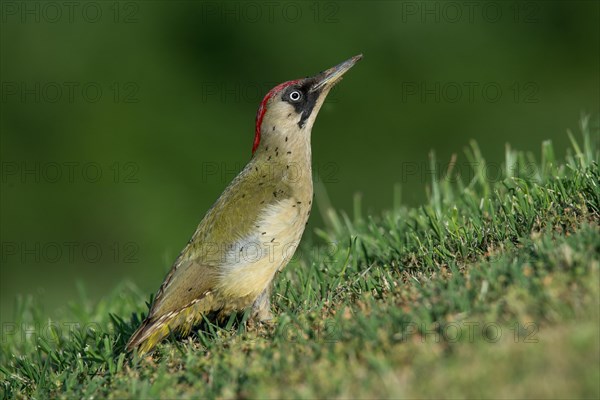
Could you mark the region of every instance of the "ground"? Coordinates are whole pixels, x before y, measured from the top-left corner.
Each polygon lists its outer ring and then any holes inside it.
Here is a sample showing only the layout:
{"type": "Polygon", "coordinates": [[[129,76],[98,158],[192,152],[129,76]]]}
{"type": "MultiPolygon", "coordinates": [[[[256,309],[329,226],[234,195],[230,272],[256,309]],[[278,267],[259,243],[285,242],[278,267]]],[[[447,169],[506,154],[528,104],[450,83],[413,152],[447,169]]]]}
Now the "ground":
{"type": "Polygon", "coordinates": [[[487,180],[486,163],[474,142],[465,151],[475,170],[468,181],[449,173],[428,183],[429,201],[418,208],[405,207],[399,198],[392,210],[377,216],[363,216],[358,196],[352,217],[326,208],[326,226],[317,232],[319,239],[302,245],[300,252],[277,279],[273,297],[274,319],[271,324],[250,323],[243,314],[217,325],[207,320],[190,337],[168,339],[150,356],[125,355],[124,344],[147,310],[148,296],[126,281],[98,303],[90,302],[82,288],[80,298],[51,320],[37,298],[21,298],[12,322],[3,326],[0,360],[0,389],[4,398],[173,398],[177,397],[264,398],[387,397],[600,398],[599,292],[600,210],[599,133],[584,118],[578,140],[571,135],[572,145],[563,160],[556,159],[550,142],[543,143],[540,160],[507,147],[502,179],[487,180]]]}

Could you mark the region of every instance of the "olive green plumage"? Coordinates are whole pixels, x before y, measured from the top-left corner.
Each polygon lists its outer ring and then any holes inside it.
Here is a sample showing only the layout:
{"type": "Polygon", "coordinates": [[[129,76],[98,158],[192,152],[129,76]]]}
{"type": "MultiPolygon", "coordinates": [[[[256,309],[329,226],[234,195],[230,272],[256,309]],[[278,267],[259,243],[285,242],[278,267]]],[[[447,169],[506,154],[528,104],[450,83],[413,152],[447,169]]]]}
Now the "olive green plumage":
{"type": "Polygon", "coordinates": [[[275,274],[287,264],[298,246],[310,213],[313,193],[311,162],[311,131],[317,114],[331,88],[361,56],[357,56],[314,77],[287,82],[276,87],[268,93],[262,103],[257,117],[255,147],[252,159],[225,190],[200,223],[193,236],[178,257],[157,293],[148,316],[127,343],[127,350],[138,349],[140,353],[148,352],[173,331],[186,335],[206,314],[215,312],[225,315],[252,307],[253,317],[262,320],[270,319],[270,288],[275,274]]]}
{"type": "Polygon", "coordinates": [[[305,178],[310,177],[310,164],[305,172],[305,176],[294,180],[304,179],[303,185],[292,185],[287,174],[289,170],[288,165],[296,167],[297,163],[292,161],[286,164],[279,161],[266,161],[264,156],[259,153],[231,183],[208,212],[198,227],[192,238],[180,254],[158,292],[148,317],[128,342],[128,348],[132,349],[139,346],[139,352],[147,352],[173,331],[185,335],[201,320],[203,314],[220,310],[224,313],[243,310],[256,299],[241,292],[239,298],[224,298],[219,292],[214,290],[217,284],[220,272],[219,268],[227,257],[227,250],[235,246],[236,240],[258,230],[260,235],[264,232],[256,222],[260,213],[277,203],[287,200],[295,202],[305,200],[306,206],[310,210],[312,193],[312,181],[305,178]],[[167,286],[171,295],[166,294],[167,286]]]}

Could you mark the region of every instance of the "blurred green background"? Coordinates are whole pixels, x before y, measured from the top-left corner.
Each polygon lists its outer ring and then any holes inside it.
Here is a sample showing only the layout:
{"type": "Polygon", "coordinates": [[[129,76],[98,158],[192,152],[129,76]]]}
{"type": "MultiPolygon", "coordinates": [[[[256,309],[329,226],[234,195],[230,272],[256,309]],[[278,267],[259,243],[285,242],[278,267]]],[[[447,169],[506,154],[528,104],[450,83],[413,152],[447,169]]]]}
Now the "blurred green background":
{"type": "MultiPolygon", "coordinates": [[[[256,108],[266,91],[279,82],[316,73],[361,52],[365,57],[330,95],[313,130],[313,163],[334,207],[351,211],[353,193],[362,192],[364,208],[373,214],[392,205],[394,183],[401,183],[403,203],[414,206],[423,200],[429,179],[428,152],[434,148],[442,171],[453,153],[458,153],[458,167],[467,172],[462,150],[470,139],[477,139],[487,160],[498,165],[502,161],[505,143],[538,153],[541,140],[552,139],[561,158],[567,142],[566,129],[576,130],[581,112],[597,115],[600,106],[599,3],[594,1],[486,2],[409,2],[375,1],[325,2],[221,2],[181,1],[2,2],[1,32],[1,245],[1,320],[8,320],[17,294],[42,293],[50,309],[76,297],[76,283],[81,280],[95,299],[128,277],[148,293],[155,292],[171,264],[210,205],[250,157],[256,108]]],[[[323,223],[316,211],[305,235],[310,241],[314,230],[323,223]]]]}

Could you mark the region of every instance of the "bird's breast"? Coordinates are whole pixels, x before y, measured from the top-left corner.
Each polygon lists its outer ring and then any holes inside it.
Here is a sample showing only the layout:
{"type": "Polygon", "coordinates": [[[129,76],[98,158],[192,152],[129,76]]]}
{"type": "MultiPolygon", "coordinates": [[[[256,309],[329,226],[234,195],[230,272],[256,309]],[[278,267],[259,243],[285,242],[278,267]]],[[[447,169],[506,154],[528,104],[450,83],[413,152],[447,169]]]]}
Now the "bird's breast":
{"type": "Polygon", "coordinates": [[[275,273],[285,267],[296,251],[309,216],[312,203],[312,190],[304,195],[287,197],[268,205],[262,210],[249,234],[236,240],[226,252],[221,270],[220,289],[225,296],[244,297],[258,296],[270,283],[275,273]]]}

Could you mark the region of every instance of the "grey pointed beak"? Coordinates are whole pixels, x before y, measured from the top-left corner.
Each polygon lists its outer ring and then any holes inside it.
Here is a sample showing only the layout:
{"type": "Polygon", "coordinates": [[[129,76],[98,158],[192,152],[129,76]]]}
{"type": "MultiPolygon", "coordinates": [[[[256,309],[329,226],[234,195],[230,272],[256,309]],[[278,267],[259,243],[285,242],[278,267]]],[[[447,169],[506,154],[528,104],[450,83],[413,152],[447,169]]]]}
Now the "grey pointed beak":
{"type": "Polygon", "coordinates": [[[322,72],[315,77],[315,82],[310,89],[309,92],[313,92],[322,90],[327,87],[331,87],[335,85],[347,71],[351,68],[362,58],[362,54],[359,54],[327,70],[322,72]]]}

